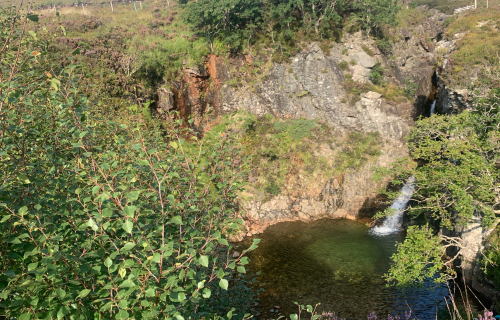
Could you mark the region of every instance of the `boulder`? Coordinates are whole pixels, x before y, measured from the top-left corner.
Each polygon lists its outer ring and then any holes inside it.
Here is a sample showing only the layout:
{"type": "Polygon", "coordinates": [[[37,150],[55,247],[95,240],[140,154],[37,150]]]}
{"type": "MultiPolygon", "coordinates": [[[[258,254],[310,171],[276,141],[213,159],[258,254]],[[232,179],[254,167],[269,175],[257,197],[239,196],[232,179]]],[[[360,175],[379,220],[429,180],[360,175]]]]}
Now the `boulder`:
{"type": "Polygon", "coordinates": [[[357,65],[358,65],[364,68],[373,68],[377,62],[377,60],[366,53],[367,52],[362,51],[362,52],[355,53],[352,57],[353,60],[356,61],[357,65]]]}

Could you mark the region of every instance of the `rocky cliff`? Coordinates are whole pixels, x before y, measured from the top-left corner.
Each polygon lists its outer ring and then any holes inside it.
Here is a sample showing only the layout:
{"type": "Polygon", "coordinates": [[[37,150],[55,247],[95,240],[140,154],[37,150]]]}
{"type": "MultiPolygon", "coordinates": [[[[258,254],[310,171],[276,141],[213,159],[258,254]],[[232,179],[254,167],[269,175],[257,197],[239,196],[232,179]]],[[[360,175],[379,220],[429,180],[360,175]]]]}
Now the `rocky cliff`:
{"type": "Polygon", "coordinates": [[[350,132],[379,132],[384,141],[381,157],[357,171],[347,171],[341,176],[331,179],[318,178],[313,186],[299,187],[301,180],[297,175],[295,185],[289,185],[287,189],[307,190],[292,196],[283,193],[265,201],[248,199],[241,202],[250,222],[249,232],[253,232],[278,221],[302,219],[309,220],[324,217],[357,219],[378,209],[381,204],[376,192],[385,182],[375,183],[371,178],[374,167],[387,165],[398,158],[407,155],[404,139],[416,118],[427,113],[434,98],[435,89],[432,84],[436,54],[434,50],[442,30],[443,14],[433,11],[417,25],[395,31],[400,41],[393,45],[393,50],[390,56],[382,54],[374,40],[361,33],[346,34],[341,41],[326,48],[317,43],[303,44],[300,51],[286,63],[274,63],[271,55],[264,51],[254,56],[231,54],[225,57],[211,55],[206,59],[205,64],[196,69],[185,69],[182,80],[171,82],[158,91],[157,110],[160,115],[173,110],[179,111],[183,116],[191,115],[200,128],[207,118],[240,110],[259,116],[270,114],[279,119],[296,118],[319,119],[325,122],[340,135],[350,132]],[[382,93],[371,91],[362,93],[354,100],[350,99],[347,84],[370,84],[369,74],[378,62],[385,70],[385,80],[397,87],[404,87],[409,80],[417,84],[414,101],[386,99],[382,93]]]}

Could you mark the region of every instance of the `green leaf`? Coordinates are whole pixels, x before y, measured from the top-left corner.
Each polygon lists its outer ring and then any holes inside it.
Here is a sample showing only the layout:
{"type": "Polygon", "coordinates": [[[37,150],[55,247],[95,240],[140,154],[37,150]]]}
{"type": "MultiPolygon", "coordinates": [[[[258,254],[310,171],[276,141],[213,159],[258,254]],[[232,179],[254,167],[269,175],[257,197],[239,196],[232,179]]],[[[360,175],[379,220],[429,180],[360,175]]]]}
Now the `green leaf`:
{"type": "Polygon", "coordinates": [[[90,289],[85,289],[81,291],[80,292],[78,296],[78,298],[83,298],[87,296],[91,291],[90,289]]]}
{"type": "Polygon", "coordinates": [[[199,262],[202,266],[207,267],[208,267],[208,265],[209,261],[208,256],[205,255],[201,255],[199,259],[199,262]]]}
{"type": "Polygon", "coordinates": [[[156,252],[153,255],[152,261],[158,263],[160,263],[161,259],[161,257],[160,253],[156,252]]]}
{"type": "Polygon", "coordinates": [[[205,288],[203,291],[202,296],[207,299],[210,298],[211,294],[211,290],[209,288],[205,288]]]}
{"type": "Polygon", "coordinates": [[[298,315],[296,314],[292,314],[289,316],[291,320],[298,320],[298,315]]]}
{"type": "Polygon", "coordinates": [[[31,13],[27,15],[27,17],[30,21],[37,22],[39,21],[39,16],[36,14],[31,13]]]}
{"type": "Polygon", "coordinates": [[[6,215],[1,219],[0,223],[2,223],[8,220],[11,216],[12,215],[6,215]]]}
{"type": "Polygon", "coordinates": [[[55,78],[53,78],[50,80],[50,84],[53,89],[58,90],[60,85],[61,84],[59,80],[55,78]]]}
{"type": "Polygon", "coordinates": [[[238,266],[237,269],[238,272],[242,273],[246,273],[246,271],[245,267],[241,266],[238,266]]]}
{"type": "Polygon", "coordinates": [[[104,265],[109,268],[113,263],[113,262],[109,257],[105,260],[104,265]]]}
{"type": "Polygon", "coordinates": [[[60,319],[64,317],[65,315],[69,313],[69,307],[67,306],[62,306],[59,310],[57,314],[57,318],[60,319]]]}
{"type": "Polygon", "coordinates": [[[31,30],[27,32],[32,36],[34,40],[37,40],[36,33],[34,31],[31,30]]]}
{"type": "Polygon", "coordinates": [[[219,281],[219,285],[222,289],[227,290],[228,288],[228,281],[226,279],[222,279],[219,281]]]}
{"type": "Polygon", "coordinates": [[[17,179],[21,182],[25,184],[27,184],[31,183],[31,182],[28,177],[24,174],[20,173],[22,174],[17,174],[17,179]]]}
{"type": "Polygon", "coordinates": [[[168,223],[174,223],[180,225],[184,224],[182,222],[182,218],[179,216],[174,216],[173,218],[168,221],[168,223]]]}
{"type": "Polygon", "coordinates": [[[171,140],[170,145],[175,149],[179,148],[178,147],[178,144],[176,142],[172,141],[171,140]]]}
{"type": "Polygon", "coordinates": [[[30,271],[34,269],[38,266],[38,263],[34,262],[36,263],[30,263],[28,266],[28,271],[30,271]]]}
{"type": "Polygon", "coordinates": [[[220,238],[219,237],[218,242],[223,245],[228,246],[229,244],[227,240],[222,238],[220,238]]]}
{"type": "Polygon", "coordinates": [[[122,247],[121,251],[126,251],[130,250],[135,247],[135,244],[130,242],[128,242],[122,247]]]}
{"type": "Polygon", "coordinates": [[[129,313],[125,310],[121,309],[123,310],[121,310],[116,314],[115,319],[125,319],[129,318],[129,313]]]}
{"type": "Polygon", "coordinates": [[[307,310],[310,314],[313,310],[313,307],[311,305],[307,305],[307,310]]]}
{"type": "Polygon", "coordinates": [[[132,218],[134,218],[134,214],[137,208],[136,206],[128,206],[124,208],[124,211],[126,215],[132,218]]]}
{"type": "Polygon", "coordinates": [[[184,320],[184,317],[180,315],[175,315],[175,318],[178,320],[184,320]]]}
{"type": "Polygon", "coordinates": [[[66,296],[66,294],[65,290],[64,290],[61,288],[57,289],[56,288],[56,293],[59,298],[62,299],[66,296]]]}
{"type": "Polygon", "coordinates": [[[21,207],[18,211],[18,213],[22,215],[26,213],[28,210],[29,209],[25,206],[21,207]]]}
{"type": "Polygon", "coordinates": [[[122,227],[123,227],[124,230],[128,233],[132,233],[133,224],[132,221],[128,220],[124,222],[122,227]]]}
{"type": "Polygon", "coordinates": [[[18,319],[21,320],[27,320],[31,319],[31,314],[29,313],[22,313],[24,314],[20,315],[18,319]]]}

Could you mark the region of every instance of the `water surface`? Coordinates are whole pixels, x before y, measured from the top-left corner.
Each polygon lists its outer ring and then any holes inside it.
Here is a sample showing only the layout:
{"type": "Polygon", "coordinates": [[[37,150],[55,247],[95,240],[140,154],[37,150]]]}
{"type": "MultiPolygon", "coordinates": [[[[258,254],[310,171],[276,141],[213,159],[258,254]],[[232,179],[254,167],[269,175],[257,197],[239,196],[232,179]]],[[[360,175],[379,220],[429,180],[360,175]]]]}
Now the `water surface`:
{"type": "Polygon", "coordinates": [[[326,219],[308,223],[298,222],[283,222],[270,227],[262,234],[246,239],[237,246],[239,251],[249,246],[254,238],[262,239],[257,249],[249,255],[251,262],[249,266],[251,272],[262,271],[255,286],[264,288],[265,292],[260,295],[260,306],[261,318],[277,318],[276,314],[272,314],[268,311],[278,305],[282,314],[287,315],[297,312],[296,301],[302,304],[312,304],[321,303],[319,311],[334,312],[343,317],[354,319],[364,318],[373,311],[380,315],[395,314],[402,314],[410,308],[418,319],[435,319],[437,305],[443,302],[448,293],[448,287],[427,282],[423,288],[403,291],[393,287],[387,287],[381,276],[389,270],[390,256],[396,251],[395,242],[404,240],[404,232],[382,236],[369,234],[369,228],[363,224],[348,220],[330,220],[326,219]]]}

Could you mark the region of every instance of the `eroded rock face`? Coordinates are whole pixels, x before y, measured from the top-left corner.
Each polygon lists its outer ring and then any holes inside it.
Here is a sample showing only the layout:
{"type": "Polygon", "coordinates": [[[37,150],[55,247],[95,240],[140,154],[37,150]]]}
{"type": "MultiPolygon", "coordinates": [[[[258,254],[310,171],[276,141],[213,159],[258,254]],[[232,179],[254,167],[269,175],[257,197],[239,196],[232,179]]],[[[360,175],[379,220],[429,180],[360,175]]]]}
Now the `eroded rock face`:
{"type": "Polygon", "coordinates": [[[402,143],[398,146],[387,144],[382,151],[382,155],[375,161],[356,171],[351,171],[328,180],[318,176],[315,185],[301,186],[302,182],[300,178],[289,181],[284,189],[291,190],[304,190],[300,192],[283,193],[265,202],[250,199],[239,201],[247,221],[246,228],[249,235],[262,232],[267,226],[284,221],[310,221],[325,218],[338,218],[356,220],[360,218],[370,218],[369,214],[373,214],[368,207],[373,206],[383,210],[387,205],[384,200],[378,196],[377,191],[388,182],[386,181],[375,182],[372,178],[374,166],[386,166],[401,157],[408,155],[408,150],[402,143]],[[359,212],[363,212],[366,216],[361,217],[359,212]]]}
{"type": "MultiPolygon", "coordinates": [[[[279,64],[274,66],[271,70],[267,81],[263,82],[255,93],[245,88],[235,90],[227,85],[221,87],[222,96],[221,107],[225,113],[241,109],[260,116],[267,114],[271,114],[279,118],[303,118],[325,120],[333,127],[343,132],[355,131],[368,132],[378,131],[386,138],[400,141],[409,132],[412,110],[408,110],[408,106],[401,107],[405,112],[395,112],[394,108],[374,93],[366,95],[353,107],[347,103],[347,96],[342,84],[346,78],[338,65],[342,59],[342,55],[338,53],[338,48],[332,48],[330,55],[326,56],[315,42],[308,47],[307,51],[299,53],[296,57],[292,58],[290,66],[279,64]]],[[[358,60],[366,66],[374,67],[376,60],[363,52],[357,52],[358,60]]],[[[370,69],[357,65],[353,67],[363,68],[366,78],[370,69]]]]}

